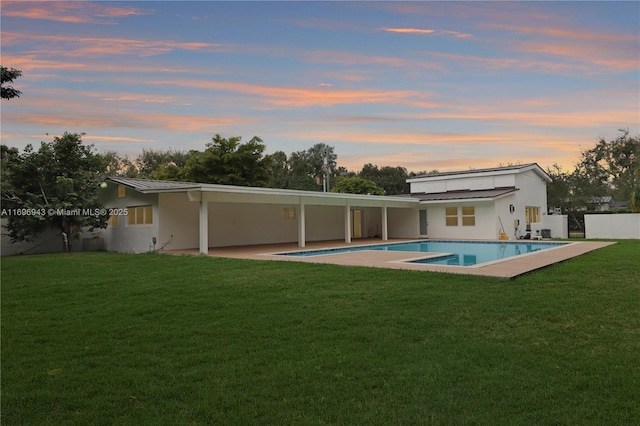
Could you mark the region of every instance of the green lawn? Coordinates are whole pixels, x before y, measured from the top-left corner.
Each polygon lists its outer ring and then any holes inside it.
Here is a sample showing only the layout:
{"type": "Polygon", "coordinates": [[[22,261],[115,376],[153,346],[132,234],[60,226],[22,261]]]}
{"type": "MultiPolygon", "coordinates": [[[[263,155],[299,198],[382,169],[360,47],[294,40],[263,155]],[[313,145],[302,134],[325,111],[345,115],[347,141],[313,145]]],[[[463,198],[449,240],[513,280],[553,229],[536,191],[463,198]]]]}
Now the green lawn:
{"type": "Polygon", "coordinates": [[[640,414],[640,241],[623,242],[512,280],[420,272],[268,261],[262,262],[183,256],[94,253],[26,256],[2,259],[1,419],[3,425],[264,424],[371,424],[638,425],[640,414]]]}

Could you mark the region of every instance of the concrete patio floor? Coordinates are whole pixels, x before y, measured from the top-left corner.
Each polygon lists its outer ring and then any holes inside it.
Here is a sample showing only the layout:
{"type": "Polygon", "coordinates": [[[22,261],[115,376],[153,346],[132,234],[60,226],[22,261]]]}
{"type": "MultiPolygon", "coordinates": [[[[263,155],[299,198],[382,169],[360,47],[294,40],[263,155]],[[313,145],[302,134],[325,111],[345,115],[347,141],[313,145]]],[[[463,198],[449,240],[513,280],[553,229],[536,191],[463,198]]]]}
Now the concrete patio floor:
{"type": "MultiPolygon", "coordinates": [[[[417,241],[397,239],[382,241],[378,239],[355,240],[352,244],[347,244],[343,241],[333,241],[311,242],[307,243],[305,248],[299,248],[297,243],[292,243],[210,248],[207,255],[214,257],[259,260],[271,260],[329,264],[348,266],[360,266],[422,271],[431,271],[494,277],[501,278],[512,278],[586,253],[616,243],[612,242],[570,242],[566,245],[551,249],[467,267],[408,263],[412,259],[425,258],[428,253],[406,252],[368,251],[347,252],[306,257],[292,257],[277,255],[280,253],[293,251],[326,249],[408,241],[417,241]]],[[[176,254],[199,254],[197,249],[189,250],[170,250],[163,253],[176,254]]]]}

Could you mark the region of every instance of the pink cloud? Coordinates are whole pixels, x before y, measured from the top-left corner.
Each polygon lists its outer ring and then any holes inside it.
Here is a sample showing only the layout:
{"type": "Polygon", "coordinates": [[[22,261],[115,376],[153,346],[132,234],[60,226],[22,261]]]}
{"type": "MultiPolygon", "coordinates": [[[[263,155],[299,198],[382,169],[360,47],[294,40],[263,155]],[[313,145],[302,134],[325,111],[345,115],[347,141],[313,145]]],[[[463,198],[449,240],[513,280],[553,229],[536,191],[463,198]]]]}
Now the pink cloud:
{"type": "Polygon", "coordinates": [[[91,72],[111,72],[114,74],[124,74],[147,73],[151,72],[156,73],[185,74],[185,73],[209,75],[220,73],[214,69],[198,70],[191,68],[168,67],[154,66],[143,64],[136,64],[132,62],[123,63],[110,61],[98,62],[100,61],[90,61],[82,62],[78,61],[39,59],[34,55],[15,56],[10,54],[3,54],[3,63],[11,64],[12,67],[19,69],[24,73],[23,77],[33,79],[48,78],[53,74],[52,70],[61,70],[91,72]]]}
{"type": "Polygon", "coordinates": [[[360,104],[379,103],[384,104],[388,103],[409,102],[414,98],[418,98],[425,95],[419,91],[403,90],[348,90],[325,86],[309,88],[295,87],[269,86],[256,84],[209,80],[177,79],[170,80],[148,80],[148,84],[171,86],[189,87],[207,90],[218,90],[259,97],[265,104],[277,107],[301,107],[317,105],[326,106],[344,104],[360,104]]]}
{"type": "Polygon", "coordinates": [[[553,37],[559,39],[572,39],[586,41],[593,41],[619,43],[622,42],[632,42],[637,43],[637,35],[627,34],[608,34],[592,30],[572,29],[565,26],[552,27],[544,26],[516,25],[512,25],[500,23],[491,23],[482,25],[485,27],[505,30],[511,32],[530,35],[532,34],[553,37]]]}
{"type": "Polygon", "coordinates": [[[431,34],[435,33],[435,30],[429,29],[407,28],[383,28],[382,30],[389,32],[401,33],[420,34],[431,34]]]}
{"type": "Polygon", "coordinates": [[[388,32],[409,34],[430,35],[440,35],[451,36],[455,38],[468,38],[473,37],[471,34],[448,30],[423,29],[419,28],[392,28],[386,27],[381,30],[388,32]]]}
{"type": "Polygon", "coordinates": [[[169,40],[151,40],[108,37],[103,38],[95,37],[77,37],[58,35],[40,35],[24,33],[3,33],[3,42],[12,45],[28,41],[37,41],[43,43],[39,51],[31,50],[31,54],[40,54],[50,56],[75,57],[82,57],[120,55],[154,56],[177,50],[202,50],[222,47],[222,45],[202,42],[181,42],[169,40]]]}
{"type": "Polygon", "coordinates": [[[55,101],[58,108],[62,112],[58,114],[45,106],[51,104],[50,98],[36,102],[32,102],[30,113],[14,112],[3,112],[3,119],[15,125],[39,126],[52,130],[59,129],[92,132],[91,129],[101,129],[101,133],[108,129],[147,129],[208,134],[222,127],[241,126],[255,121],[255,119],[243,117],[218,117],[206,115],[186,115],[133,111],[125,109],[102,109],[99,104],[93,104],[94,108],[83,111],[77,111],[72,115],[64,113],[64,104],[73,104],[73,101],[60,99],[55,101]],[[35,108],[36,104],[41,106],[35,108]]]}
{"type": "Polygon", "coordinates": [[[45,20],[69,23],[86,24],[86,23],[97,24],[112,24],[115,22],[109,18],[118,18],[152,14],[154,11],[130,7],[111,6],[95,2],[57,1],[36,2],[24,1],[2,1],[2,14],[6,17],[12,17],[26,19],[45,20]]]}
{"type": "Polygon", "coordinates": [[[638,69],[638,62],[640,55],[637,50],[637,42],[635,46],[635,52],[630,48],[623,45],[616,45],[600,44],[593,42],[578,43],[572,42],[559,43],[537,42],[522,42],[515,47],[518,51],[559,57],[572,61],[580,61],[577,63],[573,62],[568,65],[576,67],[581,67],[589,71],[609,72],[614,71],[621,72],[634,71],[638,69]]]}

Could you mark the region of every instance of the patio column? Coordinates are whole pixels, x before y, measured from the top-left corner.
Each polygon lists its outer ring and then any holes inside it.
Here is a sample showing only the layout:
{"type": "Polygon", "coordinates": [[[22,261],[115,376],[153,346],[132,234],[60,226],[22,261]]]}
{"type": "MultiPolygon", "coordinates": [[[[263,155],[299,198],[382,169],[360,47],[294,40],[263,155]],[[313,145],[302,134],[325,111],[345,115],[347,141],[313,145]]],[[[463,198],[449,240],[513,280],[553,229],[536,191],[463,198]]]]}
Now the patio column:
{"type": "Polygon", "coordinates": [[[387,242],[388,238],[388,215],[387,206],[383,204],[382,211],[382,240],[387,242]]]}
{"type": "Polygon", "coordinates": [[[306,241],[306,237],[305,232],[306,228],[305,217],[305,205],[301,200],[299,205],[298,226],[298,246],[302,248],[305,247],[306,241]]]}
{"type": "Polygon", "coordinates": [[[208,254],[208,202],[204,200],[204,196],[203,195],[199,203],[199,252],[202,254],[208,254]]]}
{"type": "Polygon", "coordinates": [[[349,200],[346,201],[345,210],[345,243],[350,244],[351,242],[351,225],[350,204],[349,200]]]}

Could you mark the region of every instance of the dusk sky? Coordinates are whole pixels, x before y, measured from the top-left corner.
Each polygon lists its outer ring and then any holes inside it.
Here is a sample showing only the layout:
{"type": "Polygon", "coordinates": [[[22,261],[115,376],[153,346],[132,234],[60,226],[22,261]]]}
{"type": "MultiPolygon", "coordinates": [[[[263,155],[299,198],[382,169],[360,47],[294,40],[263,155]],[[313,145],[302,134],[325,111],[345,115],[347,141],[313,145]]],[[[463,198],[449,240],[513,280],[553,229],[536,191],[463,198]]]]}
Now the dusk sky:
{"type": "Polygon", "coordinates": [[[600,137],[614,139],[623,127],[637,135],[640,124],[640,2],[208,2],[25,2],[1,1],[2,65],[24,72],[13,86],[23,92],[20,98],[2,102],[2,143],[19,148],[49,140],[65,132],[86,133],[82,140],[95,145],[99,153],[110,149],[134,157],[144,149],[202,150],[217,132],[224,137],[241,136],[245,142],[257,135],[263,139],[268,153],[306,150],[318,142],[334,146],[339,165],[358,172],[366,162],[381,166],[404,166],[410,171],[455,170],[534,162],[545,168],[557,163],[569,171],[579,159],[581,149],[591,149],[600,137]]]}

